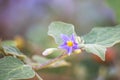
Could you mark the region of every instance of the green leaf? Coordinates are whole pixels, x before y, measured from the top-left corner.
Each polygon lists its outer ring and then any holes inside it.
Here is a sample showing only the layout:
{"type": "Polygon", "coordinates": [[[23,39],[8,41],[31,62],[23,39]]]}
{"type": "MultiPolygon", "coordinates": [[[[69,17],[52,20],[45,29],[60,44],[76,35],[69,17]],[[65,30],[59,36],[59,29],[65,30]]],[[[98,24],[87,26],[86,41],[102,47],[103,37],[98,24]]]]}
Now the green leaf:
{"type": "Polygon", "coordinates": [[[106,48],[103,46],[95,44],[85,44],[85,47],[84,47],[87,52],[92,53],[98,56],[104,61],[105,60],[105,56],[106,48]]]}
{"type": "Polygon", "coordinates": [[[18,55],[18,56],[22,54],[19,49],[13,46],[4,46],[2,47],[4,52],[5,52],[5,54],[18,55]]]}
{"type": "MultiPolygon", "coordinates": [[[[2,46],[2,51],[3,49],[4,54],[10,56],[8,55],[16,56],[18,56],[16,57],[20,59],[23,60],[27,57],[23,54],[22,54],[18,48],[14,46],[2,46]]],[[[1,53],[2,53],[2,52],[1,51],[1,53]]]]}
{"type": "Polygon", "coordinates": [[[31,78],[35,76],[35,73],[30,66],[26,65],[23,65],[25,64],[18,59],[13,57],[6,57],[1,59],[0,60],[0,80],[6,80],[21,79],[27,79],[31,78]]]}
{"type": "Polygon", "coordinates": [[[16,47],[16,43],[15,42],[11,40],[6,40],[8,41],[2,41],[1,44],[1,51],[3,51],[6,55],[10,55],[8,54],[12,55],[21,56],[22,54],[18,48],[16,47]]]}
{"type": "Polygon", "coordinates": [[[3,46],[15,46],[16,48],[16,44],[15,41],[9,40],[5,41],[2,41],[1,44],[3,46]]]}
{"type": "Polygon", "coordinates": [[[73,34],[74,32],[75,34],[74,27],[72,24],[68,24],[63,22],[52,22],[49,26],[49,28],[48,35],[52,36],[55,40],[55,41],[57,44],[61,44],[62,43],[61,34],[64,34],[69,36],[73,34]]]}
{"type": "Polygon", "coordinates": [[[85,43],[85,49],[88,53],[89,52],[93,53],[97,55],[103,60],[105,60],[105,55],[106,49],[107,47],[111,47],[116,44],[120,42],[120,25],[119,25],[115,27],[97,27],[92,29],[91,32],[86,35],[82,37],[84,39],[85,43]]]}
{"type": "Polygon", "coordinates": [[[120,42],[120,25],[119,25],[115,27],[99,27],[93,28],[91,32],[84,36],[83,37],[84,40],[86,44],[94,44],[101,45],[106,47],[110,47],[114,45],[115,45],[115,44],[120,42]]]}

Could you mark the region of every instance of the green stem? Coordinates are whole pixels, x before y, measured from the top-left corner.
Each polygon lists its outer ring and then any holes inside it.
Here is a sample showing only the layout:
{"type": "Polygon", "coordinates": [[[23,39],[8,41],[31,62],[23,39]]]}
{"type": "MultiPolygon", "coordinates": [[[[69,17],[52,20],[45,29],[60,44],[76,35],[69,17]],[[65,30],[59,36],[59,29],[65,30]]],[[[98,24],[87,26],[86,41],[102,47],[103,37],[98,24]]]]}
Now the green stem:
{"type": "Polygon", "coordinates": [[[39,75],[37,72],[35,73],[37,78],[39,79],[37,80],[43,80],[39,75]]]}
{"type": "Polygon", "coordinates": [[[57,61],[62,59],[68,55],[65,53],[63,53],[63,54],[49,61],[44,64],[41,64],[37,66],[33,66],[33,69],[37,70],[48,67],[49,65],[57,61]]]}

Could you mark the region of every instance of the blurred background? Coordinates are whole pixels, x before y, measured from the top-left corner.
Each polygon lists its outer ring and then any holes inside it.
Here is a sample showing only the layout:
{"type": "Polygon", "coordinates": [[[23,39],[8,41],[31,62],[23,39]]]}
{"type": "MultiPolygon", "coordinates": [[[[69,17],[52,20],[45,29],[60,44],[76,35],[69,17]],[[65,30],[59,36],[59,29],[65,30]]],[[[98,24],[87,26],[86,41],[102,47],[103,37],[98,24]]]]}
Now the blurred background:
{"type": "MultiPolygon", "coordinates": [[[[23,45],[28,46],[23,48],[22,47],[22,51],[31,57],[32,57],[33,54],[40,55],[43,50],[50,47],[55,47],[56,45],[53,40],[52,38],[47,35],[48,27],[49,24],[53,21],[61,21],[75,25],[75,27],[76,31],[79,36],[83,35],[89,32],[92,28],[96,26],[103,27],[110,26],[114,26],[120,23],[120,9],[119,11],[120,4],[120,0],[0,0],[0,39],[3,40],[12,40],[14,39],[19,41],[24,40],[25,42],[30,44],[28,45],[22,44],[23,45]],[[29,45],[33,45],[31,46],[33,47],[29,46],[29,45]]],[[[43,69],[39,71],[41,77],[45,80],[120,80],[120,73],[119,75],[120,69],[120,65],[119,44],[118,44],[111,48],[108,48],[106,55],[106,61],[104,62],[100,60],[97,56],[89,54],[83,53],[85,54],[74,55],[67,58],[66,61],[70,62],[71,65],[67,66],[52,68],[43,69]]],[[[53,58],[59,55],[57,53],[52,55],[48,56],[48,58],[53,58]]],[[[33,80],[35,79],[30,79],[33,80]]]]}

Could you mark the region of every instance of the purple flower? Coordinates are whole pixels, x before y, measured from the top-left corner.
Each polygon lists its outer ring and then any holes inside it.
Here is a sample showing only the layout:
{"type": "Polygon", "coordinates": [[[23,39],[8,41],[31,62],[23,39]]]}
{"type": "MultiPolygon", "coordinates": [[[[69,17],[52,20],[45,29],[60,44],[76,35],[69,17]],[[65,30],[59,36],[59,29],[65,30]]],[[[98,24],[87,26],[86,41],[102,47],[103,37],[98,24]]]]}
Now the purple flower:
{"type": "Polygon", "coordinates": [[[58,47],[64,49],[65,49],[69,55],[73,52],[71,51],[75,51],[73,50],[78,49],[78,44],[75,39],[75,35],[73,33],[69,38],[69,36],[62,34],[61,37],[63,41],[63,43],[58,47]]]}

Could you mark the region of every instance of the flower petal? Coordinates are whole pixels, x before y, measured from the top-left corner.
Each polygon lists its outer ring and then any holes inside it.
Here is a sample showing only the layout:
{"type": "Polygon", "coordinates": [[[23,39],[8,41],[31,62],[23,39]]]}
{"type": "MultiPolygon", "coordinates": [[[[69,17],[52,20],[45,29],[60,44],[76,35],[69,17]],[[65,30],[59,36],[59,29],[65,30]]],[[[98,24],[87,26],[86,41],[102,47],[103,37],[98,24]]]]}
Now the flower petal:
{"type": "Polygon", "coordinates": [[[61,37],[63,40],[65,42],[71,39],[66,35],[62,34],[61,33],[61,37]]]}
{"type": "Polygon", "coordinates": [[[72,47],[69,47],[68,50],[68,55],[70,55],[71,54],[73,50],[72,51],[72,47]]]}
{"type": "Polygon", "coordinates": [[[59,48],[60,48],[68,50],[68,46],[64,45],[60,45],[59,48]]]}
{"type": "Polygon", "coordinates": [[[78,45],[74,45],[73,48],[74,49],[78,49],[78,45]]]}
{"type": "Polygon", "coordinates": [[[76,42],[75,37],[75,35],[73,33],[70,38],[73,42],[76,42]]]}

